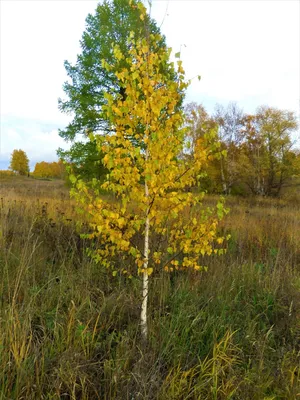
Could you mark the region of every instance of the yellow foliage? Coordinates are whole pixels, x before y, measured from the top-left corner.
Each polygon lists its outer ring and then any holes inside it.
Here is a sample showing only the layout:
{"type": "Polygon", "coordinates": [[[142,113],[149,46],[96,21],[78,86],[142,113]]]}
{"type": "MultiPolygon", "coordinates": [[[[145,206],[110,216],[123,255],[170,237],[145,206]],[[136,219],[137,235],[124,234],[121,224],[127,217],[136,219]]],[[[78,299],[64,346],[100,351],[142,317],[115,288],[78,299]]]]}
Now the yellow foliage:
{"type": "Polygon", "coordinates": [[[34,177],[41,178],[61,178],[64,176],[65,172],[65,166],[62,162],[62,161],[47,163],[49,162],[42,162],[36,163],[35,168],[33,174],[34,177]]]}
{"type": "MultiPolygon", "coordinates": [[[[195,145],[194,157],[188,161],[180,157],[183,147],[185,130],[184,126],[185,118],[179,107],[182,99],[182,93],[189,85],[184,79],[184,71],[180,60],[177,71],[169,59],[170,51],[157,45],[160,39],[160,35],[150,35],[150,38],[137,41],[131,36],[130,43],[130,66],[125,69],[121,50],[117,45],[114,49],[114,54],[121,64],[112,66],[104,61],[103,66],[109,70],[117,70],[116,75],[127,96],[106,96],[107,103],[103,108],[114,129],[114,133],[106,136],[95,135],[98,149],[105,154],[102,161],[109,171],[107,179],[103,184],[96,183],[94,192],[87,188],[86,183],[79,180],[74,194],[85,206],[87,212],[91,215],[96,227],[95,235],[102,244],[96,251],[96,260],[107,266],[113,265],[113,256],[117,251],[132,256],[139,273],[145,272],[149,275],[159,266],[167,271],[178,269],[187,269],[202,270],[200,258],[213,253],[213,243],[217,235],[217,225],[225,211],[221,200],[218,205],[218,210],[202,209],[201,204],[204,194],[200,192],[192,193],[185,188],[197,185],[200,174],[205,168],[212,150],[199,139],[195,145]],[[150,238],[161,237],[158,248],[152,249],[146,254],[135,238],[144,235],[146,218],[150,222],[150,238]],[[114,193],[115,201],[107,201],[98,195],[99,186],[109,193],[114,193]],[[161,66],[167,64],[172,74],[161,74],[161,66]],[[178,77],[171,79],[171,75],[178,77]],[[145,271],[145,264],[149,266],[145,271]]],[[[224,238],[217,237],[217,243],[222,244],[224,238]]]]}
{"type": "Polygon", "coordinates": [[[11,156],[10,166],[9,169],[21,175],[27,175],[29,172],[29,162],[28,158],[26,154],[23,150],[19,149],[20,150],[14,150],[11,156]]]}

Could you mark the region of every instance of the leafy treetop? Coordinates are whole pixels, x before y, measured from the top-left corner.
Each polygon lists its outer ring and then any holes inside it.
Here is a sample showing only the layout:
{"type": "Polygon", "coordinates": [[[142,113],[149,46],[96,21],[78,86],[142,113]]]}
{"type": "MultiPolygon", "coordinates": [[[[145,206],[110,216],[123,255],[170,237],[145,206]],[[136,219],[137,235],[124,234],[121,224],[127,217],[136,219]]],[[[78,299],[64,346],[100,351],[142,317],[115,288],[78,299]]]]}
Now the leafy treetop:
{"type": "MultiPolygon", "coordinates": [[[[80,137],[89,138],[89,132],[95,132],[110,133],[112,128],[110,122],[103,113],[102,107],[107,103],[103,94],[107,93],[124,95],[124,90],[115,72],[117,71],[115,67],[117,59],[113,49],[115,44],[119,45],[120,50],[125,57],[122,61],[123,66],[128,68],[127,57],[129,50],[127,39],[132,30],[137,38],[144,37],[146,31],[155,34],[160,33],[155,21],[146,15],[142,21],[140,13],[141,2],[136,0],[116,0],[106,1],[98,5],[94,15],[89,14],[86,20],[86,29],[82,37],[81,43],[82,53],[78,56],[75,66],[65,60],[65,67],[70,80],[65,83],[63,87],[67,99],[59,99],[59,108],[62,112],[73,115],[73,120],[64,130],[60,130],[60,136],[66,140],[75,142],[69,151],[58,150],[59,156],[76,163],[84,169],[84,176],[98,177],[99,170],[103,170],[101,163],[101,156],[98,151],[98,159],[95,159],[95,151],[96,143],[92,141],[87,144],[80,137]],[[103,58],[113,67],[108,71],[102,64],[103,58]],[[91,164],[90,159],[95,160],[91,164]]],[[[164,36],[159,36],[159,41],[156,45],[160,48],[166,44],[164,36]]]]}
{"type": "Polygon", "coordinates": [[[120,252],[132,256],[140,272],[145,272],[145,259],[148,274],[152,273],[154,266],[158,264],[166,270],[192,268],[198,270],[202,268],[199,262],[201,256],[212,254],[214,250],[212,243],[215,238],[222,244],[224,238],[217,238],[217,230],[218,220],[223,217],[224,210],[222,202],[218,202],[218,213],[200,207],[204,194],[188,192],[188,187],[193,186],[205,174],[204,169],[211,150],[205,147],[206,140],[199,138],[195,144],[194,158],[188,162],[180,157],[184,142],[183,113],[176,108],[182,92],[187,86],[181,60],[177,61],[177,81],[173,80],[161,72],[161,66],[168,64],[168,68],[175,74],[175,65],[169,61],[170,50],[155,44],[160,42],[160,35],[150,34],[148,39],[135,39],[132,33],[130,40],[129,55],[124,55],[118,45],[113,49],[117,61],[113,66],[103,59],[103,65],[109,72],[114,71],[125,92],[126,96],[106,94],[106,114],[115,133],[109,136],[91,135],[91,139],[96,141],[97,147],[104,155],[103,162],[109,172],[106,181],[100,185],[95,179],[93,193],[84,181],[73,177],[76,189],[73,193],[85,206],[92,218],[94,231],[88,238],[98,237],[102,244],[93,254],[96,260],[116,269],[121,267],[114,264],[114,255],[120,252]],[[136,240],[136,233],[144,235],[148,220],[149,236],[158,238],[157,247],[145,252],[145,247],[138,244],[136,240]],[[108,201],[100,195],[100,190],[109,193],[113,192],[117,201],[108,201]],[[165,253],[163,250],[166,240],[168,244],[165,253]],[[137,141],[132,144],[132,136],[137,141]]]}
{"type": "Polygon", "coordinates": [[[25,152],[21,149],[17,150],[15,149],[12,154],[9,169],[20,174],[21,175],[27,175],[29,172],[29,160],[25,152]]]}

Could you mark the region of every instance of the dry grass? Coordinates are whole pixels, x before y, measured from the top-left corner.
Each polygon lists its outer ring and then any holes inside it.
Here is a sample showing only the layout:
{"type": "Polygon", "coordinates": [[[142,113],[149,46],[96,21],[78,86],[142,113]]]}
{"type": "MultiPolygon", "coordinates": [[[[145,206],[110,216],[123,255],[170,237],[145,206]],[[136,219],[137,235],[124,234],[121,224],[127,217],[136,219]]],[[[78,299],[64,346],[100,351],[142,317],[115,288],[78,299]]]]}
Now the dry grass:
{"type": "MultiPolygon", "coordinates": [[[[151,281],[149,343],[147,347],[140,345],[139,326],[140,282],[138,278],[131,280],[121,276],[112,277],[110,273],[90,260],[85,253],[86,243],[78,234],[86,228],[83,216],[79,218],[62,182],[15,178],[0,180],[0,270],[2,278],[0,284],[0,399],[240,399],[244,400],[297,399],[300,395],[300,203],[283,200],[228,198],[227,203],[232,210],[220,228],[232,235],[226,256],[208,258],[209,272],[170,275],[158,273],[151,281]]],[[[216,199],[210,196],[206,203],[213,203],[216,199]]]]}

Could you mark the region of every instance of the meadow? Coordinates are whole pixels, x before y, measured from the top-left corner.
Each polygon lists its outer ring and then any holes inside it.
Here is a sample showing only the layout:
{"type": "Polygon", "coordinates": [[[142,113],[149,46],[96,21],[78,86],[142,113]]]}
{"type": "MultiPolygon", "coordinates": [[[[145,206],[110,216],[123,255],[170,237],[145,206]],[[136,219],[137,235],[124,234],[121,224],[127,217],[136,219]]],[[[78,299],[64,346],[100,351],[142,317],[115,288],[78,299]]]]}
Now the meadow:
{"type": "MultiPolygon", "coordinates": [[[[231,234],[226,254],[207,258],[208,271],[199,272],[156,273],[150,280],[149,340],[146,345],[141,342],[139,325],[141,294],[139,277],[115,276],[88,257],[85,251],[89,243],[79,235],[89,228],[83,216],[76,213],[76,208],[63,181],[49,181],[3,176],[0,184],[0,399],[102,399],[157,399],[166,400],[209,399],[213,400],[230,399],[253,400],[300,399],[300,197],[275,199],[228,197],[226,203],[230,210],[219,229],[231,234]]],[[[210,195],[204,202],[212,205],[218,198],[210,195]]]]}

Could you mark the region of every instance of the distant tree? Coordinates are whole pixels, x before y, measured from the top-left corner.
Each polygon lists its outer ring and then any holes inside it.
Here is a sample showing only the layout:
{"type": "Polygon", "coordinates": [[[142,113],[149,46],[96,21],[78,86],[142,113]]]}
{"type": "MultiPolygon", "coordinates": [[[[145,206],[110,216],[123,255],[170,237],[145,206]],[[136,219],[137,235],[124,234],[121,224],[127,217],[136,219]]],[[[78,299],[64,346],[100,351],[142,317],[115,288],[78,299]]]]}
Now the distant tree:
{"type": "Polygon", "coordinates": [[[258,195],[265,195],[265,178],[266,174],[265,169],[265,147],[263,141],[263,139],[260,134],[256,116],[248,114],[244,116],[242,123],[243,125],[241,132],[243,139],[239,149],[240,151],[238,169],[239,180],[248,187],[253,194],[258,195]]]}
{"type": "Polygon", "coordinates": [[[56,178],[63,179],[65,174],[65,167],[62,161],[57,162],[51,162],[53,163],[44,162],[36,163],[35,168],[33,174],[34,177],[43,178],[56,178]]]}
{"type": "Polygon", "coordinates": [[[278,195],[284,182],[293,174],[292,169],[292,161],[290,155],[292,146],[291,133],[296,130],[298,126],[296,117],[294,113],[289,111],[281,110],[271,107],[263,106],[257,109],[257,121],[262,138],[266,148],[266,162],[268,171],[266,185],[266,195],[278,195]]]}
{"type": "Polygon", "coordinates": [[[47,178],[51,177],[52,173],[51,175],[50,165],[49,163],[42,161],[43,162],[36,163],[35,168],[33,172],[33,176],[35,177],[42,178],[47,178]]]}
{"type": "MultiPolygon", "coordinates": [[[[139,7],[142,3],[136,0],[105,0],[96,7],[95,15],[89,14],[86,20],[86,29],[83,34],[81,42],[82,51],[74,65],[65,60],[65,67],[70,80],[66,82],[63,87],[67,99],[59,99],[59,109],[63,112],[74,116],[72,121],[64,130],[60,130],[60,136],[66,140],[72,142],[71,150],[65,151],[59,148],[58,155],[76,166],[77,172],[81,169],[83,177],[98,177],[100,172],[106,173],[101,162],[103,155],[97,150],[95,141],[90,140],[89,133],[94,132],[105,134],[112,132],[111,122],[103,115],[103,106],[106,102],[104,94],[109,93],[114,95],[118,94],[125,98],[125,91],[115,74],[116,56],[113,50],[115,44],[118,44],[125,57],[122,61],[123,67],[129,67],[127,60],[130,49],[127,42],[130,32],[134,32],[136,38],[141,38],[145,36],[145,31],[155,34],[159,33],[159,29],[153,19],[146,15],[144,20],[140,19],[139,7]],[[102,65],[102,58],[112,65],[112,69],[108,72],[102,65]]],[[[158,46],[163,48],[166,39],[160,35],[158,46]]],[[[165,73],[171,73],[171,69],[167,66],[165,73]]]]}
{"type": "Polygon", "coordinates": [[[193,102],[185,105],[185,114],[187,122],[187,129],[185,137],[185,149],[184,151],[186,156],[192,156],[195,150],[196,144],[198,139],[202,139],[210,133],[218,128],[217,122],[209,115],[205,108],[202,104],[198,105],[197,103],[193,102]]]}
{"type": "Polygon", "coordinates": [[[9,170],[0,170],[0,178],[5,178],[13,176],[15,176],[15,173],[13,171],[9,170]]]}
{"type": "Polygon", "coordinates": [[[210,148],[209,159],[206,165],[206,176],[201,179],[201,188],[213,192],[221,192],[221,186],[220,165],[221,157],[223,158],[221,146],[221,143],[216,133],[218,132],[218,125],[214,118],[210,116],[203,105],[192,102],[185,106],[186,127],[186,131],[184,144],[184,148],[182,156],[187,160],[194,158],[197,141],[201,140],[204,147],[210,148]]]}
{"type": "Polygon", "coordinates": [[[295,155],[292,149],[292,142],[291,135],[298,127],[296,115],[292,112],[264,106],[258,108],[255,115],[247,115],[242,122],[244,126],[242,130],[243,138],[241,146],[242,154],[239,164],[241,178],[245,180],[247,184],[253,193],[270,196],[278,195],[284,183],[294,174],[295,168],[295,155]]]}
{"type": "Polygon", "coordinates": [[[217,103],[213,117],[218,126],[218,135],[223,153],[220,153],[219,163],[223,192],[225,194],[230,194],[234,184],[237,182],[238,174],[237,176],[238,158],[238,146],[241,141],[241,133],[240,135],[244,115],[242,109],[240,109],[236,103],[229,103],[227,108],[217,103]]]}
{"type": "Polygon", "coordinates": [[[21,175],[27,175],[29,172],[29,160],[25,152],[24,151],[19,149],[20,150],[14,150],[11,156],[11,159],[9,169],[21,175]]]}

